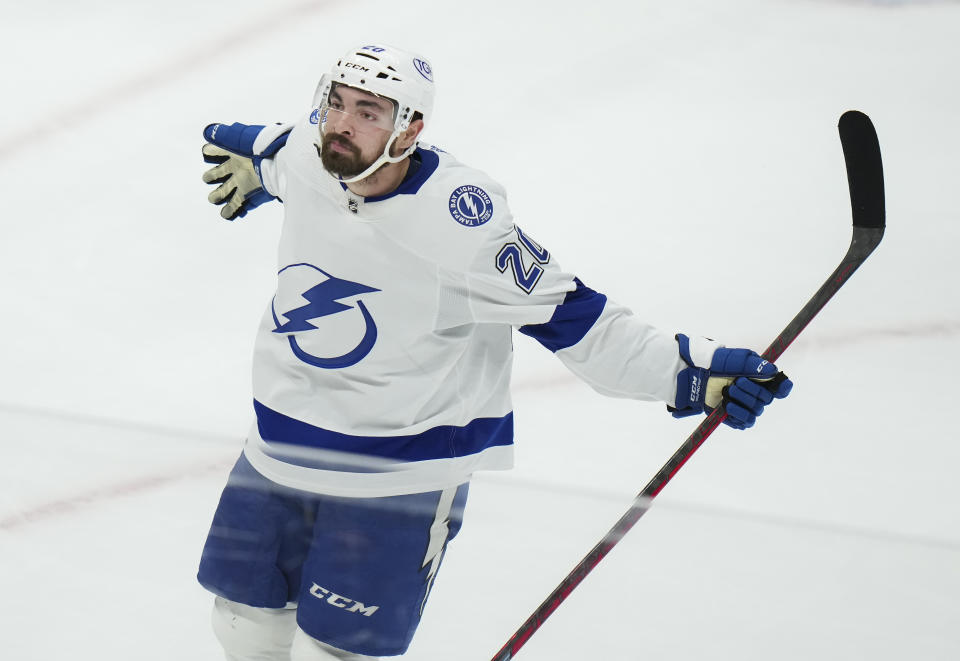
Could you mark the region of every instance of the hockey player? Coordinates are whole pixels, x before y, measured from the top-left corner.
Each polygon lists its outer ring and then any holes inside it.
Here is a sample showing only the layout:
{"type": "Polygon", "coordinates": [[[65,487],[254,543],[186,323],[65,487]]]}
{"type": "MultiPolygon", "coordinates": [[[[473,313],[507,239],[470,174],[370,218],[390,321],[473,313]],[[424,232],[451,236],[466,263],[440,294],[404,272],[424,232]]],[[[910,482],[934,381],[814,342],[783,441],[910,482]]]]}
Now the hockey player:
{"type": "Polygon", "coordinates": [[[312,110],[297,123],[257,126],[213,124],[205,129],[204,158],[216,165],[203,175],[206,182],[219,185],[208,197],[230,220],[275,197],[285,205],[276,291],[264,314],[255,346],[253,384],[255,421],[223,493],[201,559],[198,581],[215,594],[214,629],[230,660],[365,660],[404,654],[416,629],[448,543],[459,532],[470,476],[477,470],[510,468],[512,461],[512,409],[509,391],[513,328],[535,339],[599,392],[612,396],[666,402],[675,416],[700,414],[724,403],[731,427],[749,428],[768,403],[789,393],[792,383],[751,350],[726,348],[712,340],[662,333],[560,268],[554,255],[515,225],[501,185],[418,138],[430,123],[434,94],[433,68],[423,57],[385,45],[366,45],[347,52],[321,80],[312,110]]]}

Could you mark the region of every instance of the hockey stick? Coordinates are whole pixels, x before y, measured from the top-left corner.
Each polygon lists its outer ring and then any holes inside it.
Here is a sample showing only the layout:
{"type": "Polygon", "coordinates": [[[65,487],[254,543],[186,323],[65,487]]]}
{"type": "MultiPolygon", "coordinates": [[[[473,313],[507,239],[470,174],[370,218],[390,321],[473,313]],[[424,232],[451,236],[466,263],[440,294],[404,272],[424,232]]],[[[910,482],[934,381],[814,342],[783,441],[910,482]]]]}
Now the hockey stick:
{"type": "MultiPolygon", "coordinates": [[[[875,130],[869,118],[859,111],[848,111],[841,116],[838,127],[846,166],[853,215],[853,235],[848,251],[838,267],[761,356],[773,363],[788,347],[880,243],[885,229],[885,199],[881,156],[875,130]]],[[[695,430],[639,494],[629,509],[594,548],[580,562],[523,624],[491,661],[509,661],[546,620],[647,511],[651,502],[727,416],[722,407],[717,407],[695,430]]]]}

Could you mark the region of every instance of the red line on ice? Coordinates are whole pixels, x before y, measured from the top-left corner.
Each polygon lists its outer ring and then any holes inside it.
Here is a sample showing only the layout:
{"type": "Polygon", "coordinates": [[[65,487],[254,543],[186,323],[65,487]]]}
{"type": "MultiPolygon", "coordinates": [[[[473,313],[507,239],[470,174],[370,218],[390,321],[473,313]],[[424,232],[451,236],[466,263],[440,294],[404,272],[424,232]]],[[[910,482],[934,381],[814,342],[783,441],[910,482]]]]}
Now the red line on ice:
{"type": "Polygon", "coordinates": [[[0,142],[0,160],[8,159],[23,149],[62,131],[76,128],[80,122],[89,121],[125,102],[196,72],[203,66],[218,59],[217,55],[234,50],[249,48],[251,44],[261,42],[267,33],[300,26],[296,18],[327,9],[335,0],[321,2],[310,0],[261,15],[248,24],[213,41],[207,41],[195,48],[185,51],[161,64],[136,76],[119,82],[70,107],[58,107],[57,111],[0,142]]]}
{"type": "Polygon", "coordinates": [[[7,515],[0,519],[0,531],[17,530],[34,523],[78,512],[97,505],[124,497],[136,495],[155,490],[180,481],[202,477],[217,472],[225,473],[236,459],[232,458],[182,470],[171,471],[140,477],[136,479],[78,493],[56,500],[50,501],[22,511],[7,515]]]}

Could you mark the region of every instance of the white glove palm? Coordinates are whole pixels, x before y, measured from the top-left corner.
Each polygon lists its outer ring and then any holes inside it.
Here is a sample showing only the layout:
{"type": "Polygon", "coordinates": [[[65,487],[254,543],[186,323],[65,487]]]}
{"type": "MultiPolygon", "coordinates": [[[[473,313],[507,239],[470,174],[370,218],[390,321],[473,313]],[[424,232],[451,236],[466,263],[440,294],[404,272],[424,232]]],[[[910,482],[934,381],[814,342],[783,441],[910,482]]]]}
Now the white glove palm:
{"type": "Polygon", "coordinates": [[[206,184],[221,184],[208,195],[208,202],[217,205],[224,205],[219,214],[228,221],[245,214],[244,203],[251,197],[263,190],[260,178],[255,170],[251,159],[234,153],[210,143],[203,144],[202,152],[205,162],[217,164],[216,166],[204,172],[202,178],[206,184]]]}

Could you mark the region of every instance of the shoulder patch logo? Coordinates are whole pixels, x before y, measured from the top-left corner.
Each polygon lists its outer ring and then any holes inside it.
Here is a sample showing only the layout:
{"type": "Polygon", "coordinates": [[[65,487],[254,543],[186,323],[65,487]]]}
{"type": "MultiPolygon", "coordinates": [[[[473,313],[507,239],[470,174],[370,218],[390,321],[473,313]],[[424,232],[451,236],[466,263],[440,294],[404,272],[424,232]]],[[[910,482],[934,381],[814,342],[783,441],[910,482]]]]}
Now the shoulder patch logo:
{"type": "Polygon", "coordinates": [[[481,188],[471,185],[464,185],[455,189],[449,199],[449,210],[454,220],[467,227],[476,227],[484,224],[492,218],[493,212],[493,205],[490,196],[481,188]]]}

